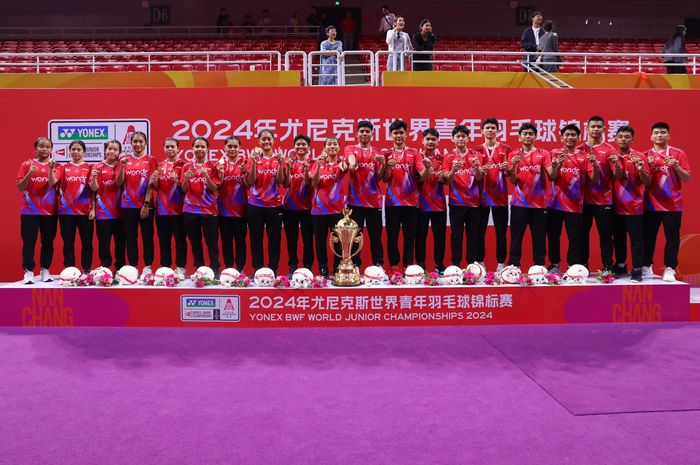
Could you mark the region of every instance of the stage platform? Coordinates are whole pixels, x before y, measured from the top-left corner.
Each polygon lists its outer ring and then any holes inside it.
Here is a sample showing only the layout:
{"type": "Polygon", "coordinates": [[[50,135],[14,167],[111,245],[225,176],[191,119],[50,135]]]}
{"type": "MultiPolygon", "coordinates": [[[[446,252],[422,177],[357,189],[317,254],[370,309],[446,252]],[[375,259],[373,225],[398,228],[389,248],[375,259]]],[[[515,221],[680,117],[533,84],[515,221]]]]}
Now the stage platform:
{"type": "Polygon", "coordinates": [[[56,282],[25,285],[20,282],[0,285],[0,326],[203,327],[212,326],[238,328],[409,326],[595,323],[683,322],[700,320],[700,296],[693,294],[697,302],[691,307],[690,285],[681,282],[667,283],[658,278],[635,284],[624,278],[610,284],[598,284],[591,277],[588,284],[551,286],[487,285],[465,286],[384,286],[345,288],[331,287],[320,289],[230,288],[219,286],[196,288],[187,281],[175,288],[138,286],[88,287],[60,287],[56,282]]]}

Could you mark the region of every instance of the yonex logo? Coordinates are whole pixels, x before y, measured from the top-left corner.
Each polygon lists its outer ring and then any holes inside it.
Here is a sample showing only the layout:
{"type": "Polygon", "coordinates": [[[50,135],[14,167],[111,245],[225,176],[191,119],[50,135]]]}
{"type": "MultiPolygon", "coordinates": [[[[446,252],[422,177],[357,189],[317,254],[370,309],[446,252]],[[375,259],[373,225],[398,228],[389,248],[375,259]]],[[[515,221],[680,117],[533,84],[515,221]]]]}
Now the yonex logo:
{"type": "Polygon", "coordinates": [[[108,126],[58,126],[58,141],[75,140],[103,140],[108,139],[108,126]]]}
{"type": "Polygon", "coordinates": [[[212,307],[216,306],[216,299],[210,298],[204,298],[198,297],[200,298],[186,298],[185,303],[186,307],[192,308],[201,307],[212,307]]]}

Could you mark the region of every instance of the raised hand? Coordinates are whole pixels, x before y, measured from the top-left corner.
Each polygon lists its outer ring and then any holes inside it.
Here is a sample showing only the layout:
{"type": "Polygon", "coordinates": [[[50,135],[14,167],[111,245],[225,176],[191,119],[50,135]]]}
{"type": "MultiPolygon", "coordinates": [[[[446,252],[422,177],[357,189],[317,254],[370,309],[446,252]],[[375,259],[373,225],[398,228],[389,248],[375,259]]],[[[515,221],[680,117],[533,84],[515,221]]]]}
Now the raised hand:
{"type": "Polygon", "coordinates": [[[39,170],[38,169],[35,165],[31,164],[33,165],[30,165],[29,169],[29,173],[33,173],[39,170]]]}

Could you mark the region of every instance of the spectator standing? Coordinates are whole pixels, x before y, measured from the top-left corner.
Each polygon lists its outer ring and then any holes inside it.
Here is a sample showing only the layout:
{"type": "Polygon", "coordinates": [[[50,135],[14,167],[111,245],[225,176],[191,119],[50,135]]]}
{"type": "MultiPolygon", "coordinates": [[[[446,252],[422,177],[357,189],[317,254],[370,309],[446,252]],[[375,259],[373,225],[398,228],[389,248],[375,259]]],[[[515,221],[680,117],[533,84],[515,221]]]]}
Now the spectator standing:
{"type": "Polygon", "coordinates": [[[388,56],[387,69],[389,71],[405,71],[405,60],[401,52],[412,49],[411,42],[409,35],[403,31],[405,27],[405,19],[401,16],[397,16],[395,23],[394,28],[388,31],[386,35],[386,44],[387,42],[389,52],[393,52],[388,56]]]}
{"type": "MultiPolygon", "coordinates": [[[[683,54],[687,53],[685,43],[686,27],[682,25],[678,25],[675,31],[665,44],[663,51],[664,54],[683,54]]],[[[664,60],[668,74],[687,74],[687,70],[685,65],[686,61],[686,57],[680,56],[674,56],[666,57],[665,55],[664,60]]]]}
{"type": "Polygon", "coordinates": [[[299,31],[299,27],[298,12],[294,11],[292,15],[288,21],[288,25],[287,32],[290,33],[298,33],[299,31]]]}
{"type": "Polygon", "coordinates": [[[388,5],[384,5],[382,8],[382,17],[380,21],[379,33],[382,38],[385,37],[387,32],[394,28],[394,25],[396,20],[396,16],[390,12],[388,5]]]}
{"type": "Polygon", "coordinates": [[[315,30],[313,28],[319,27],[321,25],[321,21],[319,16],[317,10],[316,6],[310,6],[309,14],[306,21],[307,25],[313,27],[309,28],[309,32],[313,32],[315,30]]]}
{"type": "Polygon", "coordinates": [[[226,8],[221,8],[219,14],[217,18],[217,34],[228,34],[230,27],[232,24],[230,17],[226,8]]]}
{"type": "MultiPolygon", "coordinates": [[[[437,40],[436,36],[432,32],[432,22],[428,19],[421,20],[418,32],[413,34],[412,43],[415,51],[433,51],[437,40]]],[[[432,71],[433,69],[432,61],[433,55],[431,54],[415,54],[413,60],[413,71],[432,71]]]]}
{"type": "Polygon", "coordinates": [[[544,33],[544,31],[541,27],[543,18],[541,13],[538,11],[534,11],[531,15],[532,26],[525,29],[521,36],[521,45],[522,49],[529,53],[525,56],[525,60],[531,62],[536,60],[538,56],[536,52],[540,51],[540,41],[541,37],[544,33]]]}
{"type": "Polygon", "coordinates": [[[355,50],[355,36],[357,28],[357,24],[356,20],[352,17],[352,12],[347,11],[342,21],[341,19],[340,25],[343,35],[343,43],[346,50],[355,50]]]}
{"type": "Polygon", "coordinates": [[[260,26],[259,32],[264,33],[262,34],[267,34],[271,32],[270,26],[272,25],[273,21],[267,9],[263,9],[261,18],[258,22],[258,26],[260,26]]]}
{"type": "MultiPolygon", "coordinates": [[[[540,44],[541,52],[546,53],[559,53],[558,40],[558,35],[553,29],[554,23],[550,20],[548,20],[543,23],[543,28],[545,32],[540,39],[540,44]]],[[[559,67],[558,63],[562,62],[560,55],[542,55],[538,60],[544,70],[551,73],[557,71],[559,67]]]]}
{"type": "Polygon", "coordinates": [[[343,53],[343,42],[336,40],[337,32],[336,28],[333,26],[328,26],[326,29],[327,40],[323,41],[320,46],[320,50],[327,53],[322,54],[320,59],[321,63],[319,85],[338,85],[339,64],[339,58],[335,52],[343,53]]]}
{"type": "Polygon", "coordinates": [[[256,24],[251,15],[247,13],[244,17],[242,24],[242,28],[243,32],[248,33],[252,33],[256,24]]]}

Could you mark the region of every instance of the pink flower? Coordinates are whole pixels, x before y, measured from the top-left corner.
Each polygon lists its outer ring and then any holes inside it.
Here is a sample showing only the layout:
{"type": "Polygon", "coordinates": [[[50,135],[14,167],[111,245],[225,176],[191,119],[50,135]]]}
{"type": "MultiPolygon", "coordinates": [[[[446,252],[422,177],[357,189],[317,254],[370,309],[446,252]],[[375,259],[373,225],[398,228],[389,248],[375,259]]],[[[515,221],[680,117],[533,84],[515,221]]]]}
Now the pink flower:
{"type": "Polygon", "coordinates": [[[328,281],[322,276],[316,276],[312,282],[312,288],[323,288],[327,287],[327,285],[328,281]]]}
{"type": "Polygon", "coordinates": [[[405,280],[404,276],[400,273],[395,271],[389,279],[390,284],[393,285],[401,285],[405,284],[405,280]]]}
{"type": "Polygon", "coordinates": [[[471,272],[465,270],[463,273],[463,283],[466,285],[472,285],[476,284],[477,280],[476,276],[471,272]]]}
{"type": "Polygon", "coordinates": [[[521,286],[532,286],[533,284],[532,280],[527,275],[523,274],[521,274],[518,281],[521,286]]]}
{"type": "Polygon", "coordinates": [[[596,279],[601,283],[605,284],[609,284],[613,282],[614,280],[614,275],[610,272],[606,270],[598,270],[596,279]]]}
{"type": "Polygon", "coordinates": [[[97,283],[95,283],[99,286],[106,287],[112,286],[113,282],[113,277],[107,274],[102,274],[98,279],[97,283]]]}
{"type": "Polygon", "coordinates": [[[484,282],[485,284],[490,285],[496,285],[500,284],[500,279],[498,275],[493,272],[487,272],[484,282]]]}
{"type": "Polygon", "coordinates": [[[557,273],[550,273],[546,275],[547,283],[549,285],[560,285],[562,280],[561,276],[557,273]]]}
{"type": "Polygon", "coordinates": [[[423,283],[424,285],[431,286],[437,286],[440,284],[439,279],[439,274],[435,272],[431,272],[424,278],[423,283]]]}
{"type": "Polygon", "coordinates": [[[235,278],[233,284],[234,287],[247,287],[249,286],[251,282],[249,278],[244,274],[241,274],[235,278]]]}
{"type": "Polygon", "coordinates": [[[205,287],[206,283],[202,280],[197,280],[196,282],[196,286],[197,288],[201,288],[205,287]]]}
{"type": "Polygon", "coordinates": [[[290,288],[291,284],[287,276],[282,275],[282,276],[277,277],[274,282],[274,287],[277,288],[290,288]]]}
{"type": "Polygon", "coordinates": [[[95,284],[94,278],[92,274],[82,274],[79,279],[77,283],[78,286],[82,287],[89,286],[95,284]]]}

